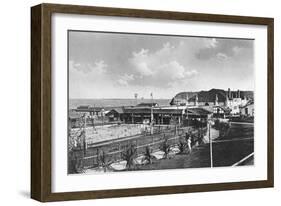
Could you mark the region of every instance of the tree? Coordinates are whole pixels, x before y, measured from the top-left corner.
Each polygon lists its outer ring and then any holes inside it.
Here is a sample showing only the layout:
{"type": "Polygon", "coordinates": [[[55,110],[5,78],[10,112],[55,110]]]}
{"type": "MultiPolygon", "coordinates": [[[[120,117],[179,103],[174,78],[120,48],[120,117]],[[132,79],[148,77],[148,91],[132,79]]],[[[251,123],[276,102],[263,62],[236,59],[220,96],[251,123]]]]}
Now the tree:
{"type": "Polygon", "coordinates": [[[178,149],[181,151],[179,153],[181,154],[185,152],[186,148],[186,146],[187,146],[185,142],[181,141],[178,143],[178,149]]]}
{"type": "Polygon", "coordinates": [[[112,161],[110,161],[108,157],[107,157],[105,152],[104,151],[103,149],[98,155],[98,165],[102,167],[104,171],[105,172],[106,172],[111,169],[110,164],[111,166],[112,161]]]}
{"type": "Polygon", "coordinates": [[[142,162],[148,161],[147,162],[149,163],[147,164],[152,164],[153,163],[153,159],[154,160],[157,158],[153,155],[152,154],[152,150],[148,145],[145,149],[144,158],[143,156],[142,162]]]}
{"type": "Polygon", "coordinates": [[[164,152],[163,158],[166,159],[168,158],[168,155],[171,150],[171,146],[168,142],[168,140],[166,137],[163,142],[162,141],[162,145],[161,143],[159,149],[164,152]]]}
{"type": "Polygon", "coordinates": [[[126,170],[131,170],[135,169],[136,162],[135,159],[137,156],[137,150],[135,146],[131,144],[130,146],[126,148],[124,152],[121,153],[121,158],[127,162],[126,165],[126,170]]]}

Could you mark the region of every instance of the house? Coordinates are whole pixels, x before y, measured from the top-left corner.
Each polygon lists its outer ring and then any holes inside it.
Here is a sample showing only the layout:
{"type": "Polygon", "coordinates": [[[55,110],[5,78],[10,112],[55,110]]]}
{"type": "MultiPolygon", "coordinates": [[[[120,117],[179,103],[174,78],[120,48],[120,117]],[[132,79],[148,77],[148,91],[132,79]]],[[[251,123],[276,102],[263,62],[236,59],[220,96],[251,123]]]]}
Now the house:
{"type": "Polygon", "coordinates": [[[227,111],[224,109],[230,110],[230,115],[239,115],[240,111],[240,107],[245,106],[249,100],[249,99],[253,99],[253,91],[239,91],[241,90],[231,91],[230,88],[226,91],[221,89],[212,89],[208,91],[190,92],[183,92],[179,93],[171,100],[170,105],[183,105],[197,107],[214,107],[214,112],[216,115],[225,113],[227,111]]]}
{"type": "Polygon", "coordinates": [[[222,106],[213,106],[213,117],[218,118],[226,118],[224,117],[229,116],[232,110],[229,108],[222,106]]]}
{"type": "Polygon", "coordinates": [[[111,109],[106,115],[109,119],[109,122],[122,121],[123,121],[124,117],[123,119],[124,113],[124,109],[122,107],[118,107],[118,108],[111,109]]]}
{"type": "Polygon", "coordinates": [[[159,106],[158,103],[153,102],[151,103],[141,103],[136,105],[136,107],[158,107],[159,106]]]}
{"type": "Polygon", "coordinates": [[[240,108],[240,114],[241,116],[250,117],[254,117],[254,101],[250,100],[246,105],[240,108]]]}
{"type": "Polygon", "coordinates": [[[212,111],[210,111],[210,107],[206,106],[202,106],[204,107],[190,107],[186,109],[184,122],[183,123],[184,126],[190,126],[201,127],[205,127],[207,124],[208,119],[211,118],[212,114],[212,111]]]}
{"type": "Polygon", "coordinates": [[[92,107],[88,105],[81,105],[83,106],[78,106],[75,110],[76,112],[85,113],[86,113],[88,117],[96,117],[96,116],[100,117],[105,115],[105,109],[101,107],[92,107]]]}
{"type": "Polygon", "coordinates": [[[185,106],[162,106],[160,107],[125,107],[124,110],[124,115],[123,115],[125,123],[142,124],[145,122],[150,124],[152,120],[155,124],[165,125],[176,124],[185,124],[186,120],[186,119],[195,120],[201,120],[205,119],[205,120],[209,118],[211,114],[211,112],[203,108],[188,108],[185,106]]]}
{"type": "Polygon", "coordinates": [[[125,123],[141,124],[145,122],[150,124],[152,120],[155,124],[169,124],[173,121],[181,122],[185,111],[186,107],[169,106],[163,107],[139,107],[135,106],[137,107],[125,107],[124,110],[124,119],[125,123]]]}

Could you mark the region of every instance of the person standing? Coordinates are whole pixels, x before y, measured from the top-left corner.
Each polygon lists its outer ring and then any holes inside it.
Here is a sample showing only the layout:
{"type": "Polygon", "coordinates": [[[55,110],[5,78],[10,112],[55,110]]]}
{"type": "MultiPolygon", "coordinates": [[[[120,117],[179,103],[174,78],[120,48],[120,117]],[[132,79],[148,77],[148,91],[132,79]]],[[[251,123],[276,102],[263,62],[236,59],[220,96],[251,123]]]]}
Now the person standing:
{"type": "Polygon", "coordinates": [[[189,136],[187,140],[187,142],[188,152],[191,153],[192,152],[191,141],[192,143],[190,136],[189,136]]]}

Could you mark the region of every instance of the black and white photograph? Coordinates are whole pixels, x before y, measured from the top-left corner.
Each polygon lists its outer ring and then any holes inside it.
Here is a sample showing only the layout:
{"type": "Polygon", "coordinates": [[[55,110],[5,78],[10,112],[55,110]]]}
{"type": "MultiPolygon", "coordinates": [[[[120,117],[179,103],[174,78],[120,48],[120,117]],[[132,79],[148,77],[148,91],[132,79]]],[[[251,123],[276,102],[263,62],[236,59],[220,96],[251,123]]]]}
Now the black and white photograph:
{"type": "Polygon", "coordinates": [[[254,167],[254,133],[255,101],[254,96],[255,90],[254,39],[201,36],[125,33],[94,31],[68,30],[68,129],[68,160],[68,174],[100,174],[116,172],[132,172],[152,170],[177,169],[198,169],[221,167],[254,167]]]}

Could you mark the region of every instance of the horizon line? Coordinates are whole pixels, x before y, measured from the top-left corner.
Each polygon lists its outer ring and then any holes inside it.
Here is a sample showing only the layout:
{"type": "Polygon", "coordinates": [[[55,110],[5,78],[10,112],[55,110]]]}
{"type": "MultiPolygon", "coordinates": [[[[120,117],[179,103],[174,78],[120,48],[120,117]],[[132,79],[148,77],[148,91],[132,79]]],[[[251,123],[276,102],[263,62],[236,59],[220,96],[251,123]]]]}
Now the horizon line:
{"type": "MultiPolygon", "coordinates": [[[[135,98],[131,97],[67,97],[70,99],[134,99],[135,101],[135,98]]],[[[176,96],[177,94],[185,92],[196,92],[209,91],[213,89],[218,90],[224,90],[226,92],[229,90],[227,89],[228,90],[213,88],[212,88],[208,90],[200,90],[188,91],[184,91],[176,93],[172,98],[176,96]]],[[[254,92],[254,90],[247,89],[243,90],[239,89],[230,89],[230,91],[232,91],[233,93],[233,91],[237,92],[238,90],[243,92],[246,91],[254,92]]],[[[158,98],[154,98],[152,99],[157,99],[159,100],[164,99],[162,100],[172,99],[170,98],[165,98],[162,97],[158,98]]],[[[144,99],[151,99],[151,97],[144,97],[140,98],[136,98],[139,100],[144,99]]]]}

